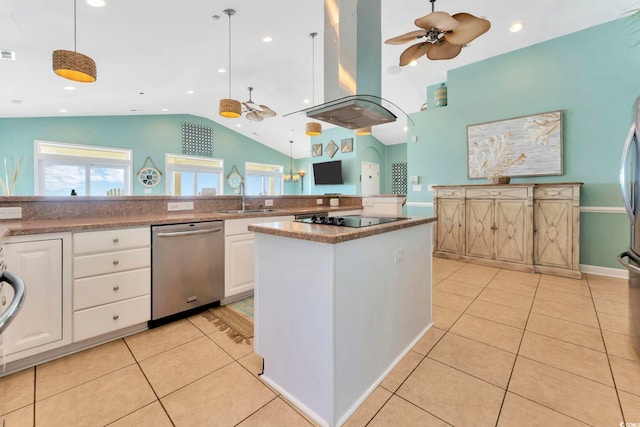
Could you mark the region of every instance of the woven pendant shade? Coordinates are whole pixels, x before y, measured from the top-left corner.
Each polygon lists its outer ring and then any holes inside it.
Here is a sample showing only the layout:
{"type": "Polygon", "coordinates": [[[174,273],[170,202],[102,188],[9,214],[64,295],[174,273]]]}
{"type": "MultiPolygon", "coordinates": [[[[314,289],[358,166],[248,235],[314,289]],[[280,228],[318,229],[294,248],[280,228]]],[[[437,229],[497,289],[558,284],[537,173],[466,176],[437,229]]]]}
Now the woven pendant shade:
{"type": "Polygon", "coordinates": [[[313,136],[317,136],[321,134],[322,132],[322,127],[320,123],[316,122],[307,122],[306,125],[306,135],[313,136]]]}
{"type": "Polygon", "coordinates": [[[96,66],[95,61],[91,58],[78,52],[66,50],[55,50],[52,55],[53,69],[56,74],[64,78],[74,81],[88,83],[95,82],[97,77],[96,66]]]}
{"type": "Polygon", "coordinates": [[[236,118],[240,117],[241,113],[241,103],[234,99],[221,99],[219,102],[219,114],[224,117],[231,118],[236,118]]]}
{"type": "Polygon", "coordinates": [[[371,126],[367,126],[369,127],[360,128],[356,130],[356,135],[359,136],[363,136],[370,135],[372,131],[372,130],[371,126]]]}

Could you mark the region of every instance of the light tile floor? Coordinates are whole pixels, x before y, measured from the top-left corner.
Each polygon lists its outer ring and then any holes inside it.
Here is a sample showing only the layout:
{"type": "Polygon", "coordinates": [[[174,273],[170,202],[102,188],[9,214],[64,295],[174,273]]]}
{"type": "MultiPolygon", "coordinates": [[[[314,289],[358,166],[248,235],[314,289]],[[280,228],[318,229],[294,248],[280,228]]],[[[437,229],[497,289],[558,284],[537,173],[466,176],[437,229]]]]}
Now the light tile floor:
{"type": "MultiPolygon", "coordinates": [[[[574,426],[587,425],[612,427],[627,423],[640,423],[640,359],[631,345],[636,331],[630,327],[626,280],[587,275],[580,281],[547,275],[529,274],[435,258],[433,305],[435,326],[425,335],[346,423],[350,426],[574,426]]],[[[195,316],[44,364],[0,379],[0,419],[4,419],[7,427],[36,425],[41,426],[302,426],[314,424],[256,377],[262,362],[249,345],[235,343],[201,316],[195,316]]]]}

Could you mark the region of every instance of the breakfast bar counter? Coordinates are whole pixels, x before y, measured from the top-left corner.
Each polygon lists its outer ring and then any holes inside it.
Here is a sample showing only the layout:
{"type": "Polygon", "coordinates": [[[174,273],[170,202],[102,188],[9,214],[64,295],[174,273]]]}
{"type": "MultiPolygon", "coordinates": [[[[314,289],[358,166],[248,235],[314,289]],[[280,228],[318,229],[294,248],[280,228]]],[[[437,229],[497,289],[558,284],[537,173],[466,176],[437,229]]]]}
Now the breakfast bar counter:
{"type": "Polygon", "coordinates": [[[433,218],[401,219],[386,224],[355,228],[296,222],[279,222],[249,226],[256,233],[255,342],[255,351],[264,358],[263,381],[278,391],[321,425],[342,425],[382,380],[432,325],[431,292],[431,267],[433,218]]]}

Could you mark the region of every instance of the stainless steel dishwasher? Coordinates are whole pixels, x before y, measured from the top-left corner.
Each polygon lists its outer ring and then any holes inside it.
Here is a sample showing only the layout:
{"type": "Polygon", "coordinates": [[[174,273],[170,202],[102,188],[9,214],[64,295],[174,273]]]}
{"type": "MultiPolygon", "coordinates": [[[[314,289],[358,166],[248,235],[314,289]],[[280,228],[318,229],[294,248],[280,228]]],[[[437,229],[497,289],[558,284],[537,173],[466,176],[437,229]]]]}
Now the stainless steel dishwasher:
{"type": "Polygon", "coordinates": [[[224,242],[223,221],[210,221],[168,225],[152,226],[152,290],[151,294],[152,306],[150,323],[153,327],[157,320],[219,301],[224,297],[224,242]]]}

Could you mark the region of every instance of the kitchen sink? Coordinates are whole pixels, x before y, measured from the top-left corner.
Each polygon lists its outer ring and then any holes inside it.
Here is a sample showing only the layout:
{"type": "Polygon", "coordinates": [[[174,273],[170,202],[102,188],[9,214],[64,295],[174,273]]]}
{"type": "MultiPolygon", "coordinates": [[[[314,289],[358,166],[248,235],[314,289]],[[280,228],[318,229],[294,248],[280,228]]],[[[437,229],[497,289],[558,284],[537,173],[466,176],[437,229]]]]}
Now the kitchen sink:
{"type": "Polygon", "coordinates": [[[226,214],[233,214],[252,213],[264,213],[275,212],[279,210],[277,209],[246,209],[244,210],[238,209],[234,210],[226,210],[218,211],[215,213],[226,214]]]}

